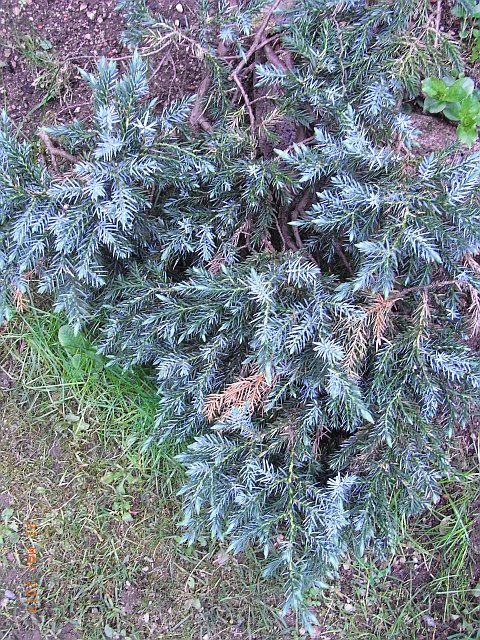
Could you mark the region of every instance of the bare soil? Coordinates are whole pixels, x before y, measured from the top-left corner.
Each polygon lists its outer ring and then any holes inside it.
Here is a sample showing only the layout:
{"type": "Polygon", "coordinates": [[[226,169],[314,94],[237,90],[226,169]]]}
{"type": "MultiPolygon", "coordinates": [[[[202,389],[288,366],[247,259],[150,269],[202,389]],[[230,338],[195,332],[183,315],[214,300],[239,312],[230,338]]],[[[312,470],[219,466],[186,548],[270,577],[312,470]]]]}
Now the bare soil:
{"type": "MultiPolygon", "coordinates": [[[[121,66],[130,53],[120,40],[123,27],[121,15],[115,9],[117,0],[0,0],[0,86],[2,103],[6,104],[9,116],[17,123],[31,129],[40,124],[54,120],[68,121],[74,118],[80,118],[90,113],[90,101],[78,69],[93,70],[96,61],[102,56],[118,60],[121,66]],[[41,70],[24,57],[21,50],[26,37],[33,37],[44,44],[37,47],[42,54],[42,46],[51,47],[48,51],[57,56],[60,62],[67,64],[69,77],[59,95],[44,104],[45,88],[38,87],[35,82],[41,70]]],[[[186,94],[193,94],[200,80],[201,63],[192,53],[184,48],[180,51],[172,48],[157,56],[150,56],[150,62],[155,73],[151,86],[151,93],[158,98],[161,105],[186,94]]],[[[160,13],[167,19],[191,22],[195,18],[194,0],[187,0],[181,3],[182,12],[177,11],[178,2],[152,0],[149,4],[152,10],[160,13]]]]}

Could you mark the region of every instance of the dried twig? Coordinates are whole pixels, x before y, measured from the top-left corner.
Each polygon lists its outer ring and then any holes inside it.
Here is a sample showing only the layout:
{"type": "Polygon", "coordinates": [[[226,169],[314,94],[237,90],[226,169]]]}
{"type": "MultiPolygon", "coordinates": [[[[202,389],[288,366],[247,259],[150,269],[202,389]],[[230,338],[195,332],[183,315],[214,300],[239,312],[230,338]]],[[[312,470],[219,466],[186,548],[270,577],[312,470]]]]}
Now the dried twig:
{"type": "Polygon", "coordinates": [[[385,298],[380,294],[376,294],[371,304],[367,310],[368,318],[372,328],[375,341],[375,348],[378,350],[381,345],[389,323],[389,317],[394,305],[398,300],[398,298],[392,297],[385,298]]]}
{"type": "Polygon", "coordinates": [[[288,222],[288,211],[286,207],[282,206],[280,209],[278,219],[278,223],[277,227],[285,247],[293,251],[297,251],[299,248],[293,240],[291,236],[291,228],[288,222]]]}
{"type": "Polygon", "coordinates": [[[196,99],[194,105],[190,114],[190,122],[191,126],[195,128],[199,124],[201,124],[200,121],[203,115],[203,110],[202,103],[203,99],[207,92],[211,83],[211,76],[207,73],[202,80],[197,90],[196,95],[196,99]]]}
{"type": "Polygon", "coordinates": [[[48,135],[44,130],[40,130],[38,135],[44,144],[47,150],[50,154],[52,158],[52,163],[56,171],[57,169],[57,163],[56,158],[60,157],[74,164],[78,162],[77,158],[66,151],[60,148],[55,146],[48,135]]]}
{"type": "Polygon", "coordinates": [[[468,311],[470,315],[470,337],[477,337],[480,333],[480,296],[479,292],[470,285],[468,285],[471,301],[468,311]]]}
{"type": "Polygon", "coordinates": [[[284,72],[288,71],[287,70],[287,66],[277,55],[273,49],[269,44],[265,44],[264,49],[267,59],[272,65],[284,72]]]}
{"type": "MultiPolygon", "coordinates": [[[[303,214],[309,204],[310,196],[308,190],[303,193],[301,198],[297,204],[290,213],[290,217],[292,222],[296,222],[301,214],[303,214]]],[[[300,235],[297,225],[289,225],[292,229],[296,244],[298,249],[303,248],[303,242],[300,235]]]]}
{"type": "Polygon", "coordinates": [[[255,125],[255,119],[248,95],[241,82],[236,74],[233,74],[232,78],[239,90],[243,98],[249,116],[250,122],[252,129],[255,125]]]}
{"type": "Polygon", "coordinates": [[[271,5],[255,35],[253,42],[243,59],[238,64],[231,76],[232,81],[235,75],[238,75],[253,54],[264,44],[260,42],[273,13],[278,7],[283,0],[275,0],[275,2],[271,5]]]}
{"type": "Polygon", "coordinates": [[[411,293],[416,292],[420,292],[434,290],[443,288],[447,286],[458,285],[456,286],[461,287],[462,283],[457,280],[448,280],[444,281],[440,281],[428,284],[429,285],[420,285],[407,288],[400,290],[393,290],[388,298],[393,298],[396,300],[400,299],[411,293]]]}
{"type": "Polygon", "coordinates": [[[335,241],[335,251],[341,260],[350,276],[352,277],[355,275],[350,263],[345,254],[343,250],[339,241],[335,241]]]}
{"type": "Polygon", "coordinates": [[[285,153],[287,153],[291,151],[297,146],[304,144],[306,145],[316,140],[315,134],[310,136],[306,137],[295,142],[291,144],[282,151],[285,153]]]}
{"type": "Polygon", "coordinates": [[[246,65],[253,54],[260,48],[266,46],[266,42],[261,42],[262,38],[274,11],[278,7],[282,0],[275,0],[266,13],[260,26],[257,30],[255,36],[251,45],[244,57],[239,62],[230,76],[230,79],[235,82],[243,98],[249,117],[252,128],[255,126],[255,119],[247,93],[239,78],[240,73],[246,65]]]}
{"type": "Polygon", "coordinates": [[[440,27],[442,12],[442,0],[437,0],[437,11],[435,23],[435,34],[434,47],[437,48],[438,46],[440,27]]]}
{"type": "Polygon", "coordinates": [[[176,78],[177,74],[176,73],[175,62],[174,64],[173,58],[171,54],[171,46],[169,50],[167,53],[162,59],[153,72],[152,71],[151,78],[152,78],[158,73],[166,62],[170,62],[173,70],[174,76],[172,80],[172,83],[176,78]]]}

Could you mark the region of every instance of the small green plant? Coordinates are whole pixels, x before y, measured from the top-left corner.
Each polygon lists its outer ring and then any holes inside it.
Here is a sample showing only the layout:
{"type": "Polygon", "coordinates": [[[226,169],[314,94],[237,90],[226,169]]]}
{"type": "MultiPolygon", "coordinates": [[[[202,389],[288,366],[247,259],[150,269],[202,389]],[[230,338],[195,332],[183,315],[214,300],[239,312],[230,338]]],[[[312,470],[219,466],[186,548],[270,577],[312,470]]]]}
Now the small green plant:
{"type": "Polygon", "coordinates": [[[452,14],[456,17],[460,19],[459,37],[463,39],[468,38],[471,34],[472,24],[473,26],[472,17],[475,21],[480,18],[480,3],[475,4],[471,2],[462,1],[455,4],[452,9],[452,14]]]}
{"type": "Polygon", "coordinates": [[[0,517],[0,544],[2,544],[6,541],[12,542],[16,542],[21,537],[18,533],[18,524],[12,520],[12,516],[14,512],[13,508],[7,507],[2,510],[0,517]]]}
{"type": "Polygon", "coordinates": [[[472,36],[473,38],[471,52],[471,61],[473,62],[477,61],[480,57],[480,29],[474,28],[472,31],[472,36]]]}
{"type": "Polygon", "coordinates": [[[424,110],[434,114],[441,113],[450,120],[458,122],[457,131],[458,137],[463,144],[471,145],[477,140],[478,134],[477,128],[480,124],[480,110],[479,91],[475,88],[473,80],[468,77],[463,77],[456,80],[448,76],[442,79],[431,77],[425,79],[422,83],[422,90],[426,96],[424,103],[424,110]]]}
{"type": "Polygon", "coordinates": [[[470,60],[474,62],[479,59],[480,55],[480,3],[476,4],[463,0],[462,3],[458,2],[452,9],[452,14],[456,17],[460,19],[459,38],[468,40],[471,47],[470,60]]]}
{"type": "Polygon", "coordinates": [[[18,48],[21,54],[33,69],[35,73],[35,78],[32,84],[36,88],[45,92],[45,95],[39,106],[42,106],[53,99],[62,97],[68,89],[73,69],[72,65],[67,61],[61,59],[55,50],[52,43],[47,39],[43,39],[33,34],[24,36],[22,40],[18,41],[18,48]]]}
{"type": "Polygon", "coordinates": [[[76,333],[67,325],[62,325],[58,332],[58,340],[60,345],[65,351],[69,358],[72,374],[79,375],[86,371],[98,371],[102,369],[104,365],[103,360],[81,332],[76,333]]]}

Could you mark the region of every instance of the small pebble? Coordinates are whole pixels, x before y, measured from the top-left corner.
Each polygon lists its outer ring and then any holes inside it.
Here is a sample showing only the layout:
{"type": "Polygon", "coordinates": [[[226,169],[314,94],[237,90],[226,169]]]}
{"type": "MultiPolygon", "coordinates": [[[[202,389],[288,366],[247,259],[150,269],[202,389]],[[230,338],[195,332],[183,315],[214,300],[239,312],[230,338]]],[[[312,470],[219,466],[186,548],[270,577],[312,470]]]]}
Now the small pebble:
{"type": "Polygon", "coordinates": [[[179,27],[180,26],[180,22],[177,18],[174,22],[174,26],[177,27],[179,27]]]}
{"type": "Polygon", "coordinates": [[[184,11],[183,5],[179,3],[177,4],[176,4],[175,8],[178,13],[183,13],[184,11]]]}
{"type": "Polygon", "coordinates": [[[96,11],[94,10],[92,11],[87,11],[87,18],[91,21],[93,21],[96,17],[96,11]]]}
{"type": "Polygon", "coordinates": [[[11,591],[9,590],[5,590],[4,594],[7,599],[11,600],[15,600],[16,598],[15,594],[11,591]]]}
{"type": "Polygon", "coordinates": [[[355,609],[353,605],[349,603],[346,603],[344,606],[344,611],[349,614],[353,613],[355,609]]]}
{"type": "Polygon", "coordinates": [[[80,11],[83,11],[87,9],[88,8],[88,4],[86,3],[82,3],[80,6],[80,11]]]}
{"type": "Polygon", "coordinates": [[[427,626],[432,628],[436,626],[436,625],[435,621],[433,617],[429,615],[425,615],[423,618],[423,619],[427,626]]]}

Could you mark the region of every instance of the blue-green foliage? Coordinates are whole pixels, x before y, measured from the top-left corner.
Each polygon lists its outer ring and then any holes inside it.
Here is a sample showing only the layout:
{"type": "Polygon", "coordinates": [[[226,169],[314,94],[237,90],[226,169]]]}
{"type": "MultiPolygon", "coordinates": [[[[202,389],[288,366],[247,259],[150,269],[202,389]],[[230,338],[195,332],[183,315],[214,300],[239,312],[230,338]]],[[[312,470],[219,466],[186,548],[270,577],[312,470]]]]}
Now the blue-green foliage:
{"type": "MultiPolygon", "coordinates": [[[[398,99],[421,81],[401,64],[401,43],[412,34],[411,21],[425,15],[424,3],[338,3],[302,1],[280,16],[275,29],[295,64],[283,69],[266,60],[257,62],[256,86],[270,89],[271,109],[253,129],[232,89],[231,68],[216,56],[215,37],[245,55],[245,34],[250,34],[264,3],[226,9],[186,34],[203,48],[213,90],[201,103],[213,131],[199,133],[188,122],[193,100],[185,99],[160,112],[147,97],[147,67],[137,53],[123,77],[110,62],[100,61],[96,75],[84,74],[93,91],[93,120],[47,130],[77,161],[57,174],[38,161],[35,145],[19,142],[5,117],[0,140],[0,280],[4,309],[11,307],[18,292],[37,280],[76,325],[95,318],[101,325],[101,349],[113,363],[154,365],[157,374],[160,407],[152,438],[174,438],[189,444],[181,458],[189,475],[183,491],[185,540],[192,542],[207,529],[237,552],[252,544],[264,550],[267,574],[281,573],[286,579],[286,605],[304,613],[304,624],[313,621],[303,606],[310,587],[335,571],[346,549],[362,555],[368,546],[387,553],[395,546],[398,518],[416,513],[439,498],[441,478],[451,472],[446,445],[457,423],[465,421],[480,386],[480,365],[466,344],[468,324],[480,326],[480,267],[479,155],[456,158],[452,150],[416,159],[409,152],[416,138],[408,118],[397,111],[398,99]],[[286,143],[277,123],[287,122],[310,132],[301,143],[286,143]],[[262,155],[263,135],[278,147],[275,153],[262,155]]],[[[167,35],[168,23],[148,13],[145,3],[122,1],[130,20],[127,41],[139,46],[146,31],[150,44],[167,35]]],[[[431,70],[427,43],[417,64],[431,70]]]]}
{"type": "Polygon", "coordinates": [[[66,311],[71,322],[78,326],[89,317],[96,292],[103,287],[135,257],[139,257],[154,244],[163,222],[152,209],[152,192],[172,188],[185,188],[213,168],[198,155],[192,156],[185,152],[172,135],[172,129],[182,124],[188,115],[191,98],[173,105],[158,116],[154,114],[155,100],[147,101],[147,66],[136,53],[125,76],[119,76],[114,63],[102,59],[98,65],[98,75],[83,74],[93,92],[93,118],[87,125],[76,121],[69,125],[46,128],[46,134],[61,140],[69,151],[76,154],[77,160],[68,172],[58,175],[49,172],[37,159],[37,151],[33,143],[19,143],[7,118],[3,113],[0,143],[0,204],[2,212],[1,243],[2,308],[8,315],[13,291],[26,291],[33,270],[38,271],[39,290],[54,294],[56,307],[66,311]]]}

